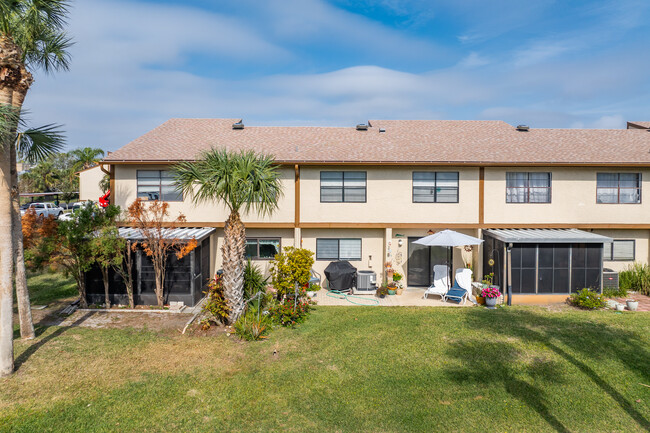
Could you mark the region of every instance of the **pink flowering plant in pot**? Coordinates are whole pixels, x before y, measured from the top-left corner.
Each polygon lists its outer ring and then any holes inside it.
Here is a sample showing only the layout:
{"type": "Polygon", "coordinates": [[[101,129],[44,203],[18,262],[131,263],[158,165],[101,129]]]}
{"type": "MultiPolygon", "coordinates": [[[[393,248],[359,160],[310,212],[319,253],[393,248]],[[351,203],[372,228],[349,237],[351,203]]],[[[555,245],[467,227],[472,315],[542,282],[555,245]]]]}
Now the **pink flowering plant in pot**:
{"type": "Polygon", "coordinates": [[[502,295],[496,287],[490,286],[492,287],[483,288],[481,291],[481,296],[486,299],[485,300],[486,304],[488,307],[492,307],[496,305],[497,298],[502,295]]]}

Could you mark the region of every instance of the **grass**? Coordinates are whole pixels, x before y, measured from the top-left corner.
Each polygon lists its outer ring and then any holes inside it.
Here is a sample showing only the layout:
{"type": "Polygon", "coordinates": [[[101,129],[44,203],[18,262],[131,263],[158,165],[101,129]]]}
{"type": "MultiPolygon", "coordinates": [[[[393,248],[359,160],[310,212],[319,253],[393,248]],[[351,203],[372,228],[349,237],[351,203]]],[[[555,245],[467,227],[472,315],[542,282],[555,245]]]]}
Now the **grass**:
{"type": "Polygon", "coordinates": [[[217,337],[182,336],[128,329],[44,328],[34,343],[16,341],[17,374],[0,382],[0,431],[25,432],[235,431],[344,432],[459,431],[468,432],[503,431],[537,431],[641,432],[650,429],[650,389],[639,383],[650,384],[650,315],[642,313],[591,312],[570,310],[552,311],[536,307],[514,307],[490,311],[479,308],[422,308],[320,307],[298,329],[276,329],[266,341],[246,343],[224,335],[217,337]]]}
{"type": "Polygon", "coordinates": [[[72,277],[67,278],[58,273],[45,273],[41,274],[30,274],[28,277],[28,284],[30,295],[30,301],[33,305],[48,304],[57,300],[78,296],[76,284],[72,277]]]}

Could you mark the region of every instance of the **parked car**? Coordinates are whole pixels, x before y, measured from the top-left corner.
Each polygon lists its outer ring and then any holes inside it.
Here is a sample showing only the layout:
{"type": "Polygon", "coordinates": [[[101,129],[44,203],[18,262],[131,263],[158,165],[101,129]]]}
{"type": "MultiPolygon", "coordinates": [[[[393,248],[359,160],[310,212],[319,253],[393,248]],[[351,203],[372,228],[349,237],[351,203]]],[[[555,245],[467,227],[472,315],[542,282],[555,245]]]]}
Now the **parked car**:
{"type": "MultiPolygon", "coordinates": [[[[57,206],[53,203],[29,203],[28,209],[33,208],[37,215],[42,215],[46,217],[51,215],[56,218],[60,217],[63,213],[63,208],[57,206]]],[[[21,209],[21,216],[25,213],[27,209],[21,209]]]]}
{"type": "Polygon", "coordinates": [[[67,220],[71,220],[75,211],[76,211],[85,205],[89,202],[95,206],[97,205],[92,201],[85,201],[83,202],[76,202],[72,204],[70,204],[69,209],[71,209],[71,211],[60,216],[59,219],[67,221],[67,220]]]}

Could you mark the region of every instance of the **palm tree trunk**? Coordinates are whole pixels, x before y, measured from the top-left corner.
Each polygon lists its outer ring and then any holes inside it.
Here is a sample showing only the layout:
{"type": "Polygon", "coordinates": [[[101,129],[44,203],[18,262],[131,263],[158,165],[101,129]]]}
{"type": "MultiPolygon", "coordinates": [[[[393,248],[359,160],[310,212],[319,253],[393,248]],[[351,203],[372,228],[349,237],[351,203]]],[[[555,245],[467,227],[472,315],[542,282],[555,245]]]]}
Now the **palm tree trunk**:
{"type": "Polygon", "coordinates": [[[13,371],[13,289],[12,285],[13,273],[13,254],[9,253],[13,251],[12,226],[12,217],[10,203],[11,199],[10,176],[10,154],[9,143],[1,143],[0,160],[0,284],[0,377],[9,376],[13,371]]]}
{"type": "MultiPolygon", "coordinates": [[[[0,377],[9,376],[13,371],[13,253],[12,219],[11,168],[11,148],[16,135],[4,130],[0,142],[0,283],[0,377]]],[[[21,53],[19,49],[10,38],[3,35],[0,38],[0,104],[12,106],[13,90],[20,80],[21,53]]]]}
{"type": "Polygon", "coordinates": [[[20,204],[16,163],[16,148],[14,144],[11,148],[11,168],[12,194],[12,224],[15,264],[15,279],[21,338],[26,339],[34,339],[35,335],[31,311],[30,301],[26,278],[26,272],[24,258],[23,238],[21,221],[20,204]]]}
{"type": "MultiPolygon", "coordinates": [[[[26,339],[33,339],[35,336],[29,294],[26,277],[26,272],[24,260],[24,253],[22,229],[20,209],[20,197],[17,170],[17,151],[16,147],[17,143],[13,141],[11,152],[12,209],[12,224],[15,260],[15,274],[16,294],[18,307],[21,338],[26,339]]],[[[21,77],[20,81],[14,89],[12,96],[12,104],[20,114],[26,94],[33,81],[32,75],[21,64],[21,77]]]]}
{"type": "Polygon", "coordinates": [[[226,222],[224,229],[224,244],[222,248],[223,258],[223,269],[224,295],[230,309],[230,313],[229,322],[232,324],[240,317],[244,309],[243,289],[244,285],[245,251],[246,240],[245,227],[238,212],[233,211],[226,222]]]}

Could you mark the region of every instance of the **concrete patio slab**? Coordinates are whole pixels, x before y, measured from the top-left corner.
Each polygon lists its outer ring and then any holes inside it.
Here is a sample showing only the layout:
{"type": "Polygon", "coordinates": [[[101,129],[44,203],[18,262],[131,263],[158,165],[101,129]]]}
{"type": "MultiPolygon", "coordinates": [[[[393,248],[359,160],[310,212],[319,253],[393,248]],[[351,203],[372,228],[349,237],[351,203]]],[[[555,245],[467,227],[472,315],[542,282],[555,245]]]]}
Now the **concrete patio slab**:
{"type": "MultiPolygon", "coordinates": [[[[360,298],[352,298],[353,301],[370,305],[374,304],[373,300],[379,301],[379,306],[442,306],[449,307],[470,306],[474,305],[468,300],[463,306],[451,301],[445,303],[437,296],[429,296],[427,299],[423,298],[425,288],[408,288],[403,291],[402,295],[388,295],[382,299],[372,295],[354,295],[360,298]]],[[[348,306],[357,305],[347,300],[332,296],[328,296],[328,291],[324,289],[317,292],[317,296],[313,299],[318,305],[329,306],[348,306]]]]}

